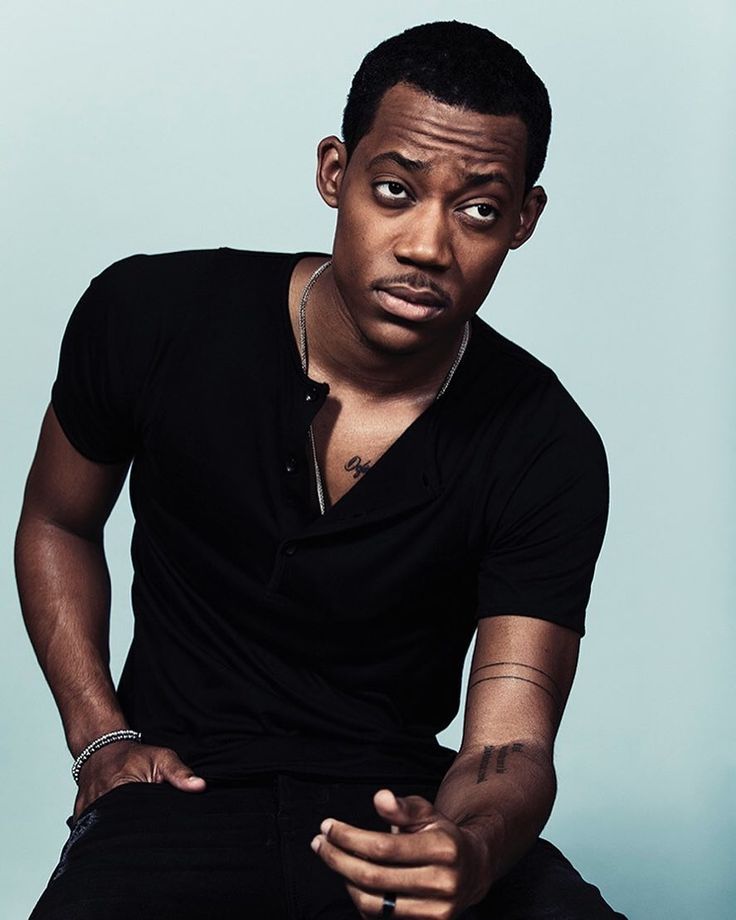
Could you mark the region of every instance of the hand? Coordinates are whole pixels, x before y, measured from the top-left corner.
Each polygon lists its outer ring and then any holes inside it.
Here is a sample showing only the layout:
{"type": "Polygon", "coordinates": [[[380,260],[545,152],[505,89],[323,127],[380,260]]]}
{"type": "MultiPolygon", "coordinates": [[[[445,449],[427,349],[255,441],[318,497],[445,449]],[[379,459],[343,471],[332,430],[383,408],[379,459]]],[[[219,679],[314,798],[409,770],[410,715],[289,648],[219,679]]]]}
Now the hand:
{"type": "Polygon", "coordinates": [[[182,791],[201,792],[206,788],[205,780],[195,775],[192,770],[182,762],[174,751],[168,748],[129,742],[118,741],[104,746],[91,755],[81,768],[79,776],[79,786],[72,817],[75,822],[86,807],[106,792],[119,785],[131,782],[152,783],[169,783],[182,791]]]}
{"type": "Polygon", "coordinates": [[[382,916],[384,892],[396,893],[395,917],[452,919],[458,917],[465,908],[482,900],[493,882],[487,843],[477,829],[459,826],[436,809],[430,801],[418,795],[396,797],[388,788],[375,792],[373,801],[377,812],[392,825],[391,833],[371,831],[332,819],[322,821],[321,832],[313,839],[312,846],[327,865],[345,878],[347,889],[362,918],[373,918],[382,916]]]}

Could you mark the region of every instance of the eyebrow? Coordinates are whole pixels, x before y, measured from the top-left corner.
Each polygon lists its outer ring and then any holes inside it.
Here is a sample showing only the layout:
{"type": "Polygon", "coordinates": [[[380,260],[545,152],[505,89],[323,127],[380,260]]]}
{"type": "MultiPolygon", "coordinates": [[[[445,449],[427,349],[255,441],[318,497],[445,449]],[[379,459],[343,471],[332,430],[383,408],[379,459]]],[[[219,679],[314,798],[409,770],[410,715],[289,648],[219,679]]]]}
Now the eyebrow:
{"type": "MultiPolygon", "coordinates": [[[[375,155],[368,163],[368,170],[385,162],[393,162],[410,172],[428,171],[432,166],[424,161],[409,159],[396,150],[392,150],[375,155]]],[[[506,176],[501,172],[495,171],[485,173],[471,172],[464,174],[463,181],[464,186],[473,188],[491,183],[501,183],[511,189],[511,184],[506,176]]]]}

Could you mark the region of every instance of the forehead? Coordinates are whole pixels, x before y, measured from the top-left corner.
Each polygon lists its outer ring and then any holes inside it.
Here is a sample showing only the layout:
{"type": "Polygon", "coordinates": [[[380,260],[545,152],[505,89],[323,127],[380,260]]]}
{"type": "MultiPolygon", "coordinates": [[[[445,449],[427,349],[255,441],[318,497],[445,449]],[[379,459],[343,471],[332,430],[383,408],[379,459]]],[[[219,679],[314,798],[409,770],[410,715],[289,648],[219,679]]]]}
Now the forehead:
{"type": "Polygon", "coordinates": [[[356,148],[366,160],[385,149],[399,150],[408,158],[420,160],[429,166],[451,166],[464,171],[491,167],[503,170],[514,183],[524,181],[527,135],[526,125],[516,116],[502,116],[483,114],[441,102],[414,87],[404,84],[397,84],[386,92],[380,102],[370,131],[362,138],[356,148]]]}

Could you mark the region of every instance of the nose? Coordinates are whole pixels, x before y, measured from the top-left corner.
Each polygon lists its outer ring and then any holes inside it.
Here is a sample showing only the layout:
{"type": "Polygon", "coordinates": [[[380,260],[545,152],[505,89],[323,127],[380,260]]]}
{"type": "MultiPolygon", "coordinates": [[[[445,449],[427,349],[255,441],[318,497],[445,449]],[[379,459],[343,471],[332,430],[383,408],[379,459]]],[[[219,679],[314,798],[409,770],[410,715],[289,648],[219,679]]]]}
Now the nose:
{"type": "Polygon", "coordinates": [[[414,264],[443,270],[449,268],[452,260],[452,251],[449,228],[446,216],[440,202],[428,202],[416,206],[407,211],[394,246],[395,257],[401,264],[414,264]]]}

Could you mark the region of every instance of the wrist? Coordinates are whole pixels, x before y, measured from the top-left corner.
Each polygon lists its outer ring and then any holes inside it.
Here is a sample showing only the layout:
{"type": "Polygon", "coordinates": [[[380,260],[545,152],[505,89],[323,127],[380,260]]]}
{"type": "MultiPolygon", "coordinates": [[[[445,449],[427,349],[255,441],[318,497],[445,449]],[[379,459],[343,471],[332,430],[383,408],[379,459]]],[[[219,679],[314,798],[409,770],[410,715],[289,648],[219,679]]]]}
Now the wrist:
{"type": "Polygon", "coordinates": [[[127,728],[110,731],[102,734],[89,743],[80,753],[76,758],[71,769],[72,775],[76,783],[79,784],[79,775],[82,768],[89,758],[99,750],[107,745],[120,742],[135,743],[139,743],[141,739],[141,733],[127,728]]]}
{"type": "Polygon", "coordinates": [[[107,733],[130,728],[128,723],[122,712],[118,709],[105,707],[102,711],[95,711],[93,716],[90,712],[85,712],[82,717],[74,716],[66,732],[68,748],[72,757],[76,759],[87,746],[98,738],[107,733]]]}
{"type": "Polygon", "coordinates": [[[473,858],[476,869],[475,873],[480,890],[478,900],[485,896],[492,884],[503,874],[502,869],[505,835],[502,816],[495,814],[486,814],[481,816],[469,816],[459,827],[464,834],[473,853],[473,858]]]}

